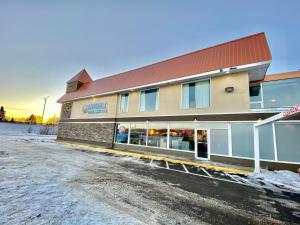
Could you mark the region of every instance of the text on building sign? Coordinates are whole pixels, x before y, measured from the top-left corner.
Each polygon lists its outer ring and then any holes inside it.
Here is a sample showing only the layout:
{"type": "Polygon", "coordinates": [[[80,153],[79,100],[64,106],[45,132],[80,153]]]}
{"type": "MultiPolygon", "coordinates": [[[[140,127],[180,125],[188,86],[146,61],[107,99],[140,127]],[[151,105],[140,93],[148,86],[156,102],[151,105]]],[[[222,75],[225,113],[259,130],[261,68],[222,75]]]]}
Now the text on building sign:
{"type": "Polygon", "coordinates": [[[82,111],[83,113],[92,114],[103,113],[107,113],[108,109],[107,111],[107,103],[92,103],[94,104],[89,104],[85,105],[82,107],[82,111]]]}
{"type": "Polygon", "coordinates": [[[300,104],[298,105],[297,105],[288,110],[284,112],[283,113],[284,118],[285,117],[290,116],[297,113],[300,113],[300,104]]]}

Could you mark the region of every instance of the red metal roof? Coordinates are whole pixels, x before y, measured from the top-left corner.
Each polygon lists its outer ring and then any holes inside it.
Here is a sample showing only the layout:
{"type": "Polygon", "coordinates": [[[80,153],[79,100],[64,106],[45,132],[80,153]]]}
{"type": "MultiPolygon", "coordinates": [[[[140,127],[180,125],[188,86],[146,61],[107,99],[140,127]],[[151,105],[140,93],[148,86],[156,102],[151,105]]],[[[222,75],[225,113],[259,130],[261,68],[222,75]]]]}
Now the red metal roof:
{"type": "Polygon", "coordinates": [[[291,79],[296,78],[300,78],[300,71],[293,71],[289,72],[273,74],[265,76],[265,79],[262,81],[265,82],[279,80],[291,79]]]}
{"type": "Polygon", "coordinates": [[[189,76],[231,67],[266,61],[271,60],[271,55],[267,41],[264,33],[260,33],[242,38],[197,51],[160,62],[136,69],[100,79],[84,84],[75,92],[68,93],[61,97],[57,102],[62,102],[84,97],[98,95],[141,86],[189,76]]]}
{"type": "Polygon", "coordinates": [[[91,77],[89,75],[85,69],[82,70],[72,78],[68,81],[66,82],[69,83],[76,81],[80,81],[82,83],[87,83],[92,81],[91,77]]]}

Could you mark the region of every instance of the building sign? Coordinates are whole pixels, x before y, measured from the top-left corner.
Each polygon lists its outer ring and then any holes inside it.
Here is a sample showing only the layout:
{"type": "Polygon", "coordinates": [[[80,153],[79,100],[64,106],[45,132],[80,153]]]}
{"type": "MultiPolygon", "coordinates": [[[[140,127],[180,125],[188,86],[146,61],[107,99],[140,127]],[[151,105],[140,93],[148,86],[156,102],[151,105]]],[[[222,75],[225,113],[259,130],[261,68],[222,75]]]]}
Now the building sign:
{"type": "Polygon", "coordinates": [[[295,114],[300,113],[300,104],[298,105],[297,105],[284,112],[283,113],[284,118],[285,117],[290,116],[295,114]]]}
{"type": "Polygon", "coordinates": [[[94,103],[92,104],[88,104],[83,106],[82,108],[82,112],[84,113],[91,114],[106,113],[108,112],[107,107],[107,103],[94,103]]]}
{"type": "Polygon", "coordinates": [[[284,118],[287,118],[291,116],[296,116],[294,115],[300,114],[300,104],[298,104],[291,108],[286,111],[279,113],[275,115],[264,120],[260,121],[254,125],[257,127],[260,126],[273,122],[280,120],[284,118]]]}

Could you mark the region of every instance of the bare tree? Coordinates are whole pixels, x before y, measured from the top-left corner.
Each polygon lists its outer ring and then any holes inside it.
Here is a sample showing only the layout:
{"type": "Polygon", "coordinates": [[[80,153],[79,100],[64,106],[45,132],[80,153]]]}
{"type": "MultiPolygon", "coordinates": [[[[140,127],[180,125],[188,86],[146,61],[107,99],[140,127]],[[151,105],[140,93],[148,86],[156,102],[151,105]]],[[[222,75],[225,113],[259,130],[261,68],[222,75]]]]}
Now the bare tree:
{"type": "Polygon", "coordinates": [[[6,112],[3,106],[1,106],[0,109],[0,122],[6,121],[5,120],[6,117],[5,116],[6,112]]]}
{"type": "Polygon", "coordinates": [[[32,124],[36,124],[36,116],[33,114],[32,114],[26,119],[26,123],[32,124]]]}

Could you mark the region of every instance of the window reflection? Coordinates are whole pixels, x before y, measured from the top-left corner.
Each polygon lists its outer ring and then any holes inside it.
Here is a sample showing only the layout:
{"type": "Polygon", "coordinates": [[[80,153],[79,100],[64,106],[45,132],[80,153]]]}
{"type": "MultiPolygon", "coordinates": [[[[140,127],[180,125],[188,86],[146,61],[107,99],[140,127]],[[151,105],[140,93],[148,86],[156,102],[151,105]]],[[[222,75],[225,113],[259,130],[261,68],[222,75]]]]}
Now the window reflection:
{"type": "Polygon", "coordinates": [[[167,124],[162,124],[156,123],[158,124],[149,123],[148,134],[148,146],[152,146],[164,148],[167,148],[167,124]]]}
{"type": "Polygon", "coordinates": [[[130,144],[142,145],[146,145],[146,138],[147,132],[146,125],[148,124],[144,123],[142,124],[131,124],[130,135],[130,144]]]}
{"type": "Polygon", "coordinates": [[[288,80],[284,80],[272,81],[263,83],[264,106],[266,108],[274,108],[291,107],[299,103],[300,95],[300,79],[286,79],[288,80]]]}
{"type": "Polygon", "coordinates": [[[175,149],[191,151],[194,151],[194,130],[193,128],[183,124],[171,124],[170,127],[170,148],[175,149]]]}
{"type": "Polygon", "coordinates": [[[119,143],[128,143],[128,135],[129,127],[129,123],[121,123],[117,125],[116,138],[116,142],[119,143]]]}

